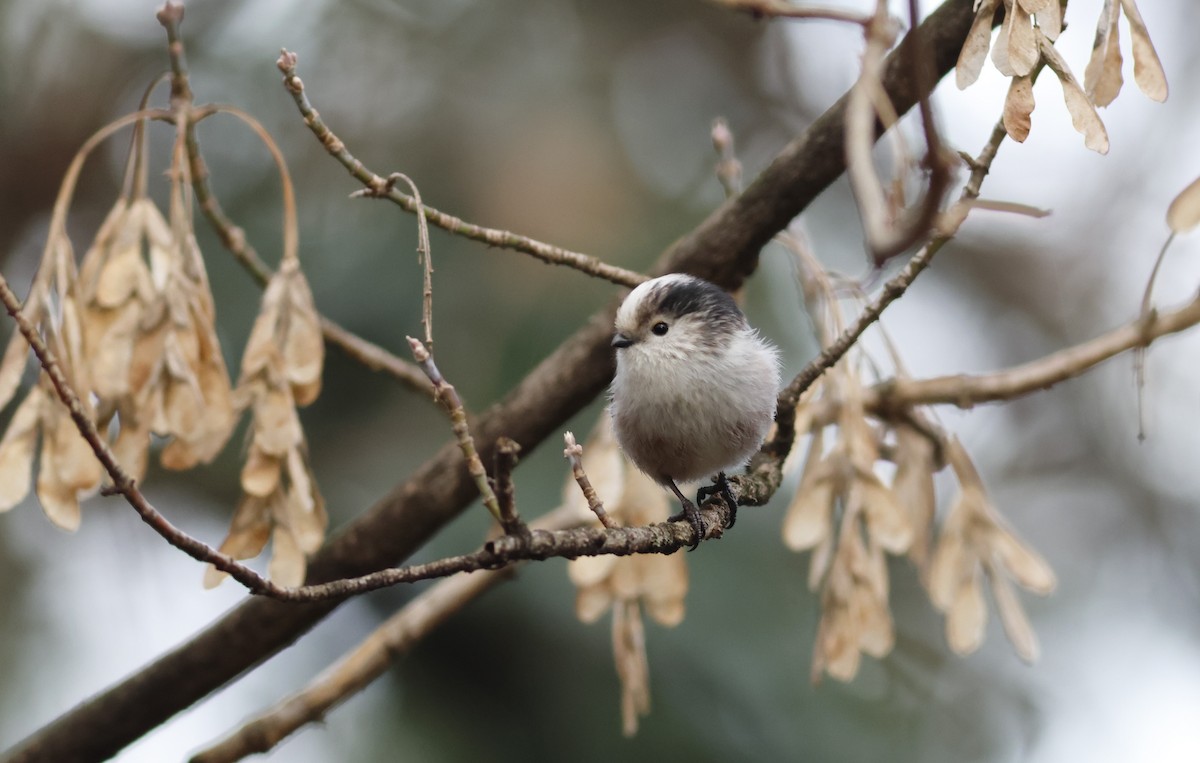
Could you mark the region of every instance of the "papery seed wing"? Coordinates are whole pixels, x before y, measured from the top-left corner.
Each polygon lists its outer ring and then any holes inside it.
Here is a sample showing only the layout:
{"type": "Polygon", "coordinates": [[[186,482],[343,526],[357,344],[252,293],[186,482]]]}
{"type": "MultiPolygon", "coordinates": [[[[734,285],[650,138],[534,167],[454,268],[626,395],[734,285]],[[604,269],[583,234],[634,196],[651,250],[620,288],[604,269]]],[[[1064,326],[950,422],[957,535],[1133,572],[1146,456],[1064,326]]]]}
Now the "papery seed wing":
{"type": "MultiPolygon", "coordinates": [[[[235,559],[247,559],[258,555],[265,546],[271,531],[271,517],[269,504],[265,500],[254,497],[244,497],[235,512],[231,524],[230,530],[218,551],[235,559]]],[[[212,588],[219,584],[227,575],[210,565],[205,572],[204,588],[212,588]]]]}
{"type": "Polygon", "coordinates": [[[1095,108],[1071,73],[1065,61],[1057,52],[1053,46],[1046,43],[1041,46],[1047,63],[1057,76],[1062,87],[1066,105],[1075,129],[1085,137],[1085,145],[1090,149],[1105,155],[1109,148],[1109,139],[1104,125],[1095,108]]]}
{"type": "Polygon", "coordinates": [[[997,562],[1005,568],[1017,583],[1028,590],[1041,595],[1047,595],[1055,589],[1057,583],[1055,574],[1049,564],[1036,552],[1021,541],[1010,530],[998,525],[987,537],[997,562]]]}
{"type": "Polygon", "coordinates": [[[978,573],[972,573],[970,577],[962,581],[946,614],[946,631],[947,639],[952,651],[961,656],[973,653],[982,644],[987,620],[987,610],[978,573]]]}
{"type": "Polygon", "coordinates": [[[1019,657],[1028,664],[1037,660],[1039,653],[1039,646],[1037,638],[1011,584],[999,571],[993,570],[990,576],[991,586],[999,615],[1006,634],[1019,657]]]}
{"type": "MultiPolygon", "coordinates": [[[[1168,209],[1167,216],[1167,224],[1174,233],[1179,234],[1188,232],[1200,224],[1200,178],[1197,178],[1175,197],[1168,209]]],[[[5,361],[6,366],[8,362],[7,355],[5,361]]],[[[4,371],[0,371],[1,376],[4,371]]]]}
{"type": "Polygon", "coordinates": [[[291,587],[303,585],[306,571],[306,559],[289,528],[283,525],[276,525],[272,537],[272,554],[268,569],[270,579],[280,585],[291,587]]]}
{"type": "Polygon", "coordinates": [[[1117,21],[1119,13],[1118,0],[1106,0],[1099,19],[1091,57],[1085,71],[1084,85],[1085,92],[1097,107],[1108,106],[1118,95],[1123,84],[1122,65],[1117,21]]]}
{"type": "Polygon", "coordinates": [[[249,449],[248,454],[240,475],[240,483],[242,488],[247,494],[261,498],[266,498],[279,487],[282,473],[282,463],[279,456],[264,453],[261,449],[252,444],[249,449]]]}
{"type": "Polygon", "coordinates": [[[1024,142],[1030,132],[1031,124],[1031,115],[1035,105],[1031,77],[1012,77],[1005,103],[1003,114],[1003,124],[1010,137],[1017,142],[1024,142]]]}
{"type": "Polygon", "coordinates": [[[288,283],[289,321],[287,334],[284,340],[283,350],[284,364],[288,380],[292,383],[298,406],[310,405],[319,393],[324,357],[324,342],[319,319],[308,284],[302,273],[297,271],[288,283]],[[303,392],[303,397],[299,396],[298,391],[303,392]]]}
{"type": "Polygon", "coordinates": [[[0,364],[0,408],[7,406],[19,386],[27,362],[30,346],[20,331],[14,329],[0,364]]]}
{"type": "Polygon", "coordinates": [[[1008,60],[1013,75],[1021,77],[1029,75],[1040,59],[1039,51],[1030,16],[1023,8],[1019,2],[1014,2],[1010,10],[1011,23],[1006,19],[1005,26],[1009,28],[1008,42],[1009,46],[1008,60]]]}
{"type": "Polygon", "coordinates": [[[1036,13],[1038,27],[1052,43],[1056,41],[1062,32],[1062,9],[1057,0],[1046,0],[1044,8],[1036,13]]]}
{"type": "Polygon", "coordinates": [[[31,482],[34,452],[36,446],[42,409],[45,401],[41,388],[35,386],[17,408],[0,444],[0,511],[11,509],[28,495],[31,482]]]}
{"type": "Polygon", "coordinates": [[[906,512],[891,489],[880,481],[874,474],[860,476],[852,490],[857,490],[868,520],[868,530],[871,537],[890,553],[901,554],[907,551],[912,541],[913,531],[906,512]]]}
{"type": "Polygon", "coordinates": [[[568,561],[568,576],[572,583],[578,587],[583,588],[597,585],[606,580],[611,574],[618,557],[610,555],[582,557],[568,561]]]}
{"type": "Polygon", "coordinates": [[[991,41],[992,22],[999,0],[983,0],[977,4],[976,15],[958,59],[956,67],[956,83],[959,89],[965,89],[977,80],[987,56],[991,41]]]}
{"type": "Polygon", "coordinates": [[[255,444],[267,453],[282,456],[292,447],[300,443],[302,439],[302,431],[289,390],[285,387],[268,387],[254,405],[253,435],[255,444]]]}
{"type": "Polygon", "coordinates": [[[575,609],[577,619],[586,624],[594,623],[604,614],[608,611],[613,604],[613,598],[610,590],[605,584],[581,586],[577,591],[575,609]]]}
{"type": "Polygon", "coordinates": [[[1134,70],[1135,80],[1141,90],[1154,101],[1163,102],[1168,98],[1168,87],[1165,73],[1135,0],[1120,0],[1122,8],[1130,25],[1134,62],[1134,70]]]}

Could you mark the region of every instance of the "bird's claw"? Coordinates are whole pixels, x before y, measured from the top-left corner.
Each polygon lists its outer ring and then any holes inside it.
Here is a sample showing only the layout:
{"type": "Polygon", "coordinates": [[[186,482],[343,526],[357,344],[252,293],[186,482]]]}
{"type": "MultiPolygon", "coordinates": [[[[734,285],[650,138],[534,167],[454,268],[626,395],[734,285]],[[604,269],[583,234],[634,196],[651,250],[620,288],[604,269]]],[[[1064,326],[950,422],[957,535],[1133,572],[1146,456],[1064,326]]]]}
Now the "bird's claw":
{"type": "Polygon", "coordinates": [[[738,504],[736,496],[732,493],[732,488],[724,472],[720,472],[714,484],[707,486],[702,486],[698,489],[696,501],[700,505],[712,495],[719,495],[729,508],[729,519],[724,529],[732,528],[736,521],[738,504]]]}
{"type": "Polygon", "coordinates": [[[688,549],[689,552],[696,549],[705,536],[706,530],[702,514],[695,504],[689,500],[683,498],[682,503],[683,511],[668,518],[668,521],[672,522],[686,519],[692,527],[695,533],[695,539],[692,545],[688,549]]]}

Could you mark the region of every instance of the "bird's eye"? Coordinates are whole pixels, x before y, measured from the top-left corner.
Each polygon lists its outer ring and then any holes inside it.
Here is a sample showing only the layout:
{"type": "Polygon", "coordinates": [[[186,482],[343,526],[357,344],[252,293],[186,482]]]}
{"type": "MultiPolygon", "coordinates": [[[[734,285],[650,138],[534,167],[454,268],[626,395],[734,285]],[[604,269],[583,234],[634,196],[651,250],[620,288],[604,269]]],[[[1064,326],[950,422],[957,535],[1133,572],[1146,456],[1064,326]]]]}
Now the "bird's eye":
{"type": "Polygon", "coordinates": [[[660,336],[666,335],[668,333],[669,327],[667,323],[663,322],[658,322],[653,326],[651,330],[653,334],[660,336]]]}

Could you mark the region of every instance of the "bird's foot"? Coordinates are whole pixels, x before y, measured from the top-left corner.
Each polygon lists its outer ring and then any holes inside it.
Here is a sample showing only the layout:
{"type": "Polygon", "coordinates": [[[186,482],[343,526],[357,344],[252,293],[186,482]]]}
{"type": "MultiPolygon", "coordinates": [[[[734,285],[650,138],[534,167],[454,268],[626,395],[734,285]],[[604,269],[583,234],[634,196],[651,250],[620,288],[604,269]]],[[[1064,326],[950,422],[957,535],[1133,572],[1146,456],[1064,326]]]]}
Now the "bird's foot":
{"type": "Polygon", "coordinates": [[[736,521],[737,515],[738,501],[724,472],[720,472],[713,485],[702,486],[698,489],[696,501],[700,505],[712,495],[719,495],[729,508],[729,519],[724,529],[732,528],[736,521]]]}
{"type": "Polygon", "coordinates": [[[688,550],[693,552],[705,537],[706,528],[700,511],[692,501],[680,496],[682,505],[683,511],[668,518],[669,523],[686,519],[691,525],[695,533],[695,540],[688,550]]]}

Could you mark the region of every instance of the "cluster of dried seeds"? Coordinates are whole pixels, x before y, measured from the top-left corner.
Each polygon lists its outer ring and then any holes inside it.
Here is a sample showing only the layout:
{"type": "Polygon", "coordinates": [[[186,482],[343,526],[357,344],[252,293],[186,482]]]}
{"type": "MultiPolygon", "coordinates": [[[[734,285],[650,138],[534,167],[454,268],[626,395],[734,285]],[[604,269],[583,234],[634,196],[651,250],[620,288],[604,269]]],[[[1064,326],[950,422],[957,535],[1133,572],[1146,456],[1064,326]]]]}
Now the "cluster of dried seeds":
{"type": "Polygon", "coordinates": [[[1165,75],[1135,0],[1105,0],[1084,84],[1080,84],[1054,45],[1063,28],[1062,10],[1058,0],[975,0],[976,17],[957,63],[956,74],[958,87],[966,88],[977,80],[990,48],[993,63],[1003,75],[1012,78],[1004,109],[1004,123],[1009,135],[1020,143],[1029,135],[1034,107],[1033,79],[1042,63],[1053,71],[1062,86],[1065,102],[1075,129],[1083,135],[1087,147],[1100,153],[1108,152],[1109,138],[1096,108],[1109,105],[1119,93],[1122,83],[1122,58],[1118,41],[1117,22],[1122,9],[1130,25],[1136,82],[1147,96],[1160,102],[1166,99],[1168,90],[1165,75]],[[994,43],[992,39],[993,17],[1001,6],[1006,16],[994,43]]]}
{"type": "MultiPolygon", "coordinates": [[[[137,129],[128,174],[139,179],[120,195],[76,270],[71,244],[65,232],[66,209],[83,159],[100,138],[137,118],[126,118],[101,130],[76,159],[62,187],[43,260],[23,308],[23,315],[41,332],[99,430],[107,434],[119,464],[138,482],[144,478],[153,439],[163,442],[160,462],[168,469],[189,469],[212,460],[226,444],[244,409],[252,409],[253,423],[242,483],[245,492],[222,550],[240,558],[256,555],[270,537],[274,540],[271,575],[279,583],[297,585],[304,581],[305,557],[321,544],[328,521],[308,463],[304,438],[295,407],[313,402],[320,390],[324,346],[311,292],[299,267],[292,229],[281,266],[269,284],[245,354],[238,389],[233,389],[215,328],[215,307],[204,262],[193,232],[190,179],[181,127],[171,156],[169,217],[145,194],[145,161],[134,161],[143,154],[144,131],[137,129]]],[[[41,442],[36,491],[45,513],[58,526],[72,530],[80,526],[80,499],[98,489],[105,472],[42,373],[16,412],[0,444],[0,511],[13,507],[27,495],[37,442],[41,442]]],[[[15,332],[0,364],[0,408],[8,404],[18,388],[29,354],[28,341],[15,332]]],[[[210,569],[205,582],[216,583],[222,577],[210,569]]]]}
{"type": "MultiPolygon", "coordinates": [[[[41,444],[35,491],[47,517],[60,528],[72,531],[80,526],[80,499],[98,490],[104,471],[57,396],[45,372],[41,372],[14,414],[0,443],[0,511],[12,508],[28,495],[39,438],[41,444]]],[[[52,227],[42,260],[22,312],[27,319],[40,329],[48,346],[60,360],[68,381],[78,389],[89,390],[91,383],[81,319],[74,292],[77,275],[71,244],[61,224],[52,227]]],[[[15,330],[0,365],[0,407],[6,406],[16,394],[29,354],[29,343],[15,330]]],[[[92,400],[81,398],[85,413],[94,414],[92,400]]]]}
{"type": "Polygon", "coordinates": [[[1030,663],[1038,657],[1038,647],[1036,637],[1008,579],[1039,595],[1049,595],[1057,585],[1054,573],[1044,559],[1017,537],[990,504],[979,473],[957,438],[949,438],[946,447],[947,458],[960,487],[960,492],[942,525],[939,541],[931,562],[928,583],[930,599],[946,616],[946,635],[951,648],[958,654],[970,654],[982,643],[987,617],[981,575],[990,582],[997,609],[1009,640],[1020,657],[1030,663]]]}
{"type": "MultiPolygon", "coordinates": [[[[628,737],[637,732],[639,717],[649,713],[649,674],[645,648],[643,612],[665,627],[675,626],[684,618],[688,576],[686,561],[682,554],[667,555],[600,556],[575,558],[568,565],[569,576],[577,589],[576,612],[581,622],[593,623],[611,609],[613,613],[613,643],[615,663],[622,688],[623,731],[628,737]]],[[[609,417],[605,412],[587,442],[582,458],[585,470],[597,494],[605,498],[608,515],[623,525],[640,526],[665,521],[671,508],[667,492],[627,462],[617,446],[609,417]]],[[[564,489],[564,505],[575,507],[581,515],[592,516],[585,498],[573,478],[569,478],[564,489]]]]}
{"type": "MultiPolygon", "coordinates": [[[[264,293],[262,305],[243,356],[238,391],[241,405],[252,409],[252,423],[247,457],[240,477],[244,493],[221,551],[239,559],[258,555],[270,537],[273,551],[269,570],[272,580],[285,586],[303,584],[307,557],[322,544],[328,521],[323,501],[308,463],[307,447],[296,409],[315,400],[320,390],[324,348],[319,321],[308,284],[300,269],[297,257],[286,255],[279,269],[271,278],[264,293]]],[[[204,579],[207,586],[217,585],[225,575],[210,566],[204,579]]]]}
{"type": "Polygon", "coordinates": [[[202,256],[193,235],[186,171],[179,156],[171,186],[170,221],[165,219],[151,200],[141,196],[119,199],[84,257],[80,270],[79,289],[94,393],[100,402],[99,423],[104,427],[115,415],[118,426],[113,448],[123,466],[137,480],[144,476],[152,435],[168,440],[160,456],[164,468],[183,470],[211,461],[225,444],[237,420],[230,381],[215,329],[215,308],[202,256]]]}
{"type": "Polygon", "coordinates": [[[890,653],[895,639],[889,604],[888,555],[904,555],[914,564],[934,606],[945,614],[947,639],[955,653],[969,654],[981,644],[987,616],[981,580],[988,578],[1004,628],[1019,656],[1031,662],[1037,655],[1036,639],[1008,579],[1041,596],[1054,589],[1054,575],[1047,564],[1009,529],[989,502],[981,478],[959,441],[942,434],[915,409],[900,417],[893,410],[886,421],[864,411],[862,384],[852,366],[843,360],[797,409],[797,432],[811,431],[811,440],[797,489],[783,522],[784,543],[795,551],[812,551],[808,585],[821,594],[821,617],[815,641],[812,674],[815,682],[825,673],[845,682],[855,678],[863,653],[878,658],[890,653]],[[948,460],[961,492],[938,530],[933,475],[941,468],[939,453],[948,460]],[[828,427],[814,421],[810,410],[828,404],[836,405],[835,440],[827,449],[828,427]],[[888,460],[896,467],[890,485],[879,476],[879,463],[888,460]],[[837,390],[835,401],[825,390],[837,390]]]}

